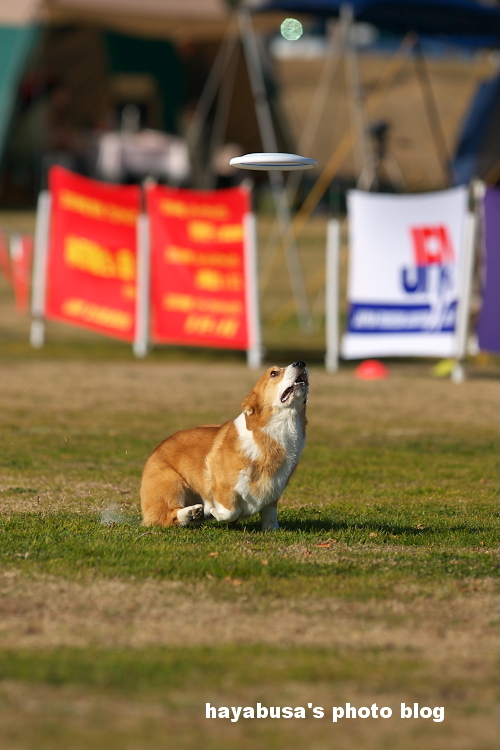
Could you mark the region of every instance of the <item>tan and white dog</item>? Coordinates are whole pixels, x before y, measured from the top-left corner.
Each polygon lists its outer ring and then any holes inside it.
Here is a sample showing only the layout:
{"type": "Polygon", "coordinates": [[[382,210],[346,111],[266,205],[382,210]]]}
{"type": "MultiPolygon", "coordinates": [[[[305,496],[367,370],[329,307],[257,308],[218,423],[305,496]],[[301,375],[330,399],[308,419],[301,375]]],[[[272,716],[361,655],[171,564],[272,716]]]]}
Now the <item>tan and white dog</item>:
{"type": "Polygon", "coordinates": [[[235,419],[220,425],[206,425],[178,432],[163,441],[147,460],[143,474],[140,494],[144,525],[192,525],[212,516],[219,521],[231,522],[260,513],[263,531],[279,529],[277,504],[298,462],[305,443],[306,431],[306,407],[309,385],[307,369],[304,362],[298,361],[284,368],[270,367],[242,402],[242,413],[235,419]]]}

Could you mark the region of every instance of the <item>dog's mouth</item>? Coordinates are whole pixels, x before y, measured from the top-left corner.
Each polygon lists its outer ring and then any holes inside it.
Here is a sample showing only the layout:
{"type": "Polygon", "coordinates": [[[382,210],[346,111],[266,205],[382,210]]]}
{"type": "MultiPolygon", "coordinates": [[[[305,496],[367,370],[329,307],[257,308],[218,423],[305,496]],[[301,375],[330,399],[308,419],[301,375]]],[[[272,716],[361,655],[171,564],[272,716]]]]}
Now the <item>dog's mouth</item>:
{"type": "Polygon", "coordinates": [[[293,384],[287,388],[286,388],[281,397],[281,402],[284,403],[288,400],[294,391],[299,388],[306,388],[309,386],[309,382],[305,373],[306,372],[301,372],[297,377],[293,384]]]}

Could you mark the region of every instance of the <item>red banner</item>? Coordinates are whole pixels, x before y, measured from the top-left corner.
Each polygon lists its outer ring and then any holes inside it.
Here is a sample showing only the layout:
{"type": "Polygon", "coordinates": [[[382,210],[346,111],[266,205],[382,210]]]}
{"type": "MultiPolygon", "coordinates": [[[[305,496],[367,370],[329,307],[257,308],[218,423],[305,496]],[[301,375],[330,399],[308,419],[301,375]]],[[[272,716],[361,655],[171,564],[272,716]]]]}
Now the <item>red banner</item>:
{"type": "Polygon", "coordinates": [[[136,186],[116,186],[88,179],[56,166],[51,169],[49,176],[49,188],[52,198],[51,222],[47,275],[46,317],[94,330],[127,341],[133,341],[135,330],[136,264],[137,258],[136,223],[140,208],[140,188],[136,186]]]}
{"type": "Polygon", "coordinates": [[[250,211],[249,192],[242,188],[233,188],[211,192],[195,191],[154,186],[147,189],[146,196],[151,236],[151,284],[152,338],[157,342],[239,349],[247,349],[249,345],[248,337],[244,240],[244,215],[250,211]]]}

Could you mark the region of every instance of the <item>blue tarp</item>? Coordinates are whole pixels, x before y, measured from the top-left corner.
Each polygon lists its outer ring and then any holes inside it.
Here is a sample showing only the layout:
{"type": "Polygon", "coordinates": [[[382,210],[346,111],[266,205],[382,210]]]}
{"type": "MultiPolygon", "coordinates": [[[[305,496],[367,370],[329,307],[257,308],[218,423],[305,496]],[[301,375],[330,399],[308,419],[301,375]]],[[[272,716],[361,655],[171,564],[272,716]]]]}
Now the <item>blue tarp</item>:
{"type": "Polygon", "coordinates": [[[341,6],[347,4],[352,7],[356,20],[370,23],[380,28],[402,35],[412,30],[421,34],[441,35],[449,37],[455,37],[457,41],[471,41],[479,46],[496,46],[500,44],[500,7],[482,4],[473,0],[263,0],[262,4],[256,7],[256,11],[280,10],[295,14],[310,14],[322,17],[338,16],[341,6]]]}
{"type": "Polygon", "coordinates": [[[453,170],[456,184],[468,184],[472,178],[477,177],[483,178],[488,177],[495,164],[500,163],[500,75],[480,85],[465,119],[453,163],[453,170]]]}

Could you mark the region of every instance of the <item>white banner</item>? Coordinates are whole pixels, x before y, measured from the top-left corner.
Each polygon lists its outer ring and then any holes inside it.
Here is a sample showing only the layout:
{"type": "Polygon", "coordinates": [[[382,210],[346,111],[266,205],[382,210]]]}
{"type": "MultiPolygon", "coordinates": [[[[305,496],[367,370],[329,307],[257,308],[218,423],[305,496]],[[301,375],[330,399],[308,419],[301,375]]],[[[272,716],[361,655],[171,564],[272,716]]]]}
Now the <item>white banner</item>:
{"type": "Polygon", "coordinates": [[[456,353],[456,332],[457,310],[463,263],[468,194],[467,187],[459,187],[444,191],[420,195],[400,196],[352,191],[348,194],[348,208],[350,241],[348,285],[348,321],[341,345],[341,353],[344,358],[351,359],[379,356],[425,356],[450,357],[456,353]]]}

